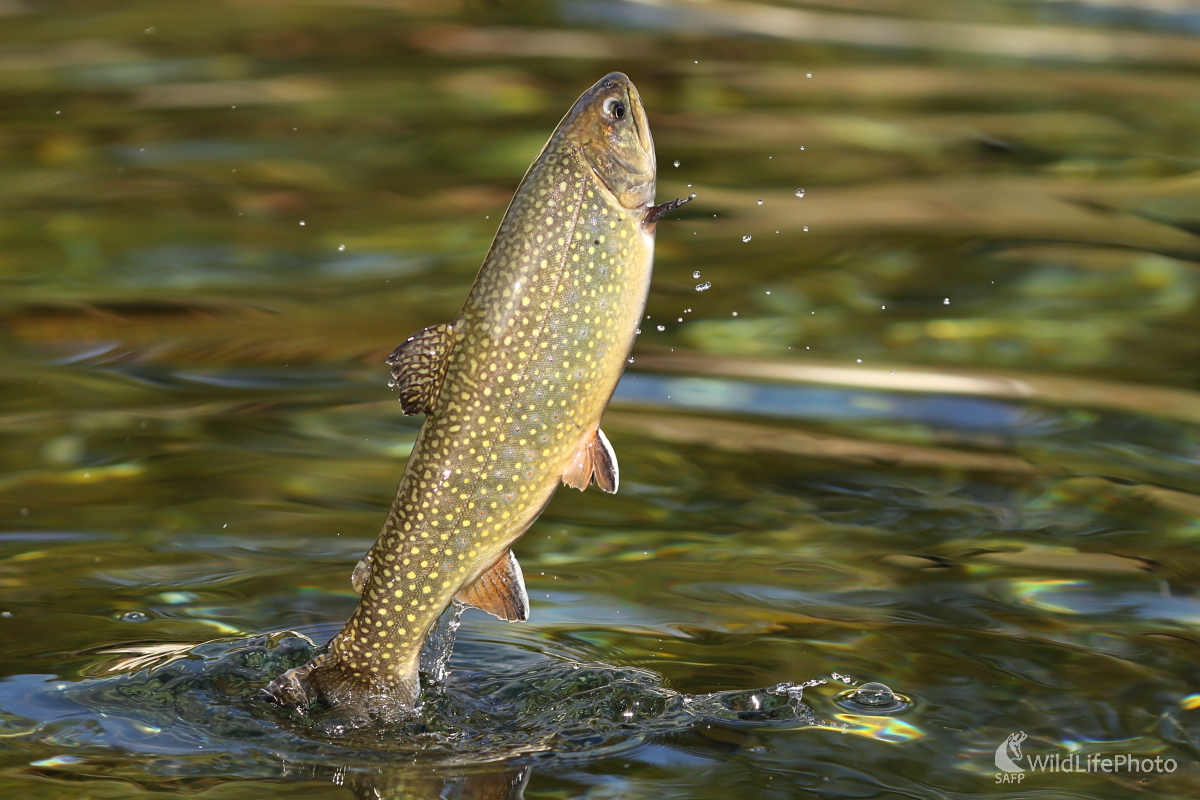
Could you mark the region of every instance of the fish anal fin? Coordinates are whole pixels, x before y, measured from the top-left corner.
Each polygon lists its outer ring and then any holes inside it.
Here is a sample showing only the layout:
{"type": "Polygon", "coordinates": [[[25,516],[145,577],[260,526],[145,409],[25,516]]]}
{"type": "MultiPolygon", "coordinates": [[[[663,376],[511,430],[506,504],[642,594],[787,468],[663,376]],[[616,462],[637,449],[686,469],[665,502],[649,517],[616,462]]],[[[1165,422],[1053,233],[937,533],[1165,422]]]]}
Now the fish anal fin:
{"type": "Polygon", "coordinates": [[[449,354],[455,343],[454,325],[442,324],[426,328],[410,337],[390,354],[386,362],[392,369],[391,373],[395,385],[399,392],[399,401],[405,414],[427,413],[433,407],[442,386],[449,354]]]}
{"type": "Polygon", "coordinates": [[[506,550],[503,556],[469,586],[461,590],[456,596],[457,600],[470,606],[478,608],[506,621],[526,621],[529,616],[529,602],[520,566],[511,550],[506,550]]]}
{"type": "Polygon", "coordinates": [[[583,440],[569,462],[561,478],[565,484],[582,491],[593,482],[606,493],[616,493],[619,487],[619,468],[615,452],[603,431],[597,428],[594,433],[583,440]]]}

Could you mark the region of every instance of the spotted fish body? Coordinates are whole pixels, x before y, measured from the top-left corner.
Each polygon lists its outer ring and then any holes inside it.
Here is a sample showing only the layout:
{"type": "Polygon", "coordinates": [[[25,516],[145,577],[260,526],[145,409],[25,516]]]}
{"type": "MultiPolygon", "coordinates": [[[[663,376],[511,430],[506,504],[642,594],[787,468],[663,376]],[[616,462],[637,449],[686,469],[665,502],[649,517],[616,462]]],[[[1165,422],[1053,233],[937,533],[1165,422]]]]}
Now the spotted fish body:
{"type": "Polygon", "coordinates": [[[608,492],[618,489],[618,463],[598,423],[624,368],[646,300],[651,274],[655,221],[682,201],[652,207],[656,172],[653,144],[638,93],[626,76],[613,72],[584,93],[557,128],[518,189],[459,317],[452,324],[429,327],[399,346],[390,359],[406,413],[428,414],[378,540],[353,575],[363,599],[323,656],[268,686],[268,695],[285,704],[303,705],[314,696],[359,715],[390,721],[413,711],[419,694],[417,671],[421,647],[440,614],[455,598],[510,620],[525,620],[529,605],[519,567],[509,548],[536,519],[562,481],[582,490],[593,481],[608,492]]]}

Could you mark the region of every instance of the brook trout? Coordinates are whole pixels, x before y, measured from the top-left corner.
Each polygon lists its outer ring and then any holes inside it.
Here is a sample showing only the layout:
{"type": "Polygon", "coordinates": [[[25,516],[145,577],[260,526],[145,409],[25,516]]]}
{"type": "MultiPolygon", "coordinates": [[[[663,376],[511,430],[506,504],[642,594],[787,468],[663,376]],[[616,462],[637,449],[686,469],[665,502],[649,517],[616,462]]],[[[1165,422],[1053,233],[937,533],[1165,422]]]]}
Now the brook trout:
{"type": "Polygon", "coordinates": [[[393,721],[414,712],[419,697],[418,658],[427,634],[454,599],[511,621],[528,619],[529,603],[520,568],[510,548],[540,514],[561,482],[581,490],[593,483],[606,492],[618,491],[618,460],[598,424],[631,351],[649,289],[656,222],[687,200],[654,205],[656,166],[654,145],[639,94],[625,74],[611,73],[586,91],[566,114],[521,182],[457,320],[423,329],[396,348],[388,359],[405,414],[427,414],[379,537],[351,576],[362,601],[323,655],[275,680],[264,692],[279,704],[305,707],[315,698],[356,718],[393,721]]]}

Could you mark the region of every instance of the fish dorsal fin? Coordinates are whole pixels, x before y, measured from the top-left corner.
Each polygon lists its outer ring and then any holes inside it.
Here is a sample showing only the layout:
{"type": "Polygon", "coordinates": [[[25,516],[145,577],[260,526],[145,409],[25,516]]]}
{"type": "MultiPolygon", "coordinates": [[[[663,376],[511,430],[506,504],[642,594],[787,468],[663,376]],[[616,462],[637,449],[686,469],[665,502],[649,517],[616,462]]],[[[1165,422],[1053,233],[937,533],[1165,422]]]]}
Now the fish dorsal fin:
{"type": "Polygon", "coordinates": [[[491,567],[479,576],[476,581],[458,593],[456,599],[468,605],[478,608],[506,621],[526,621],[529,615],[529,602],[520,566],[511,550],[506,550],[504,555],[491,567]]]}
{"type": "Polygon", "coordinates": [[[616,456],[609,441],[602,431],[597,428],[594,434],[584,439],[568,464],[561,478],[565,484],[582,491],[593,482],[602,490],[609,493],[616,493],[619,486],[619,469],[616,456]]]}
{"type": "Polygon", "coordinates": [[[385,362],[392,367],[392,376],[396,387],[399,391],[399,401],[405,414],[426,413],[431,410],[441,388],[445,373],[449,354],[456,342],[453,324],[442,324],[428,327],[410,337],[393,351],[385,362]]]}
{"type": "Polygon", "coordinates": [[[352,573],[351,578],[352,588],[361,595],[372,573],[372,561],[371,554],[368,552],[357,564],[352,573]]]}

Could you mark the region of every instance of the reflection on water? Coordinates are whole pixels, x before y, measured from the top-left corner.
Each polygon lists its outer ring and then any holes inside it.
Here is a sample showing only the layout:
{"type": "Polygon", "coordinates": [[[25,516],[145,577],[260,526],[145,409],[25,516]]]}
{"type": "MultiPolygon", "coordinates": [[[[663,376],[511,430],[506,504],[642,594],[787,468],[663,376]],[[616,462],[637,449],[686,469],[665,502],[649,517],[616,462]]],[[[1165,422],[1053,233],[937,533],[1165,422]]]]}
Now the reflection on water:
{"type": "Polygon", "coordinates": [[[104,4],[0,2],[0,437],[0,793],[26,798],[133,797],[153,790],[218,797],[431,797],[1194,796],[1200,786],[1200,607],[1196,604],[1200,524],[1200,237],[1198,18],[1186,2],[893,3],[605,0],[512,4],[349,1],[166,5],[118,1],[104,4]],[[699,196],[659,229],[656,277],[634,360],[604,424],[623,464],[620,495],[562,492],[518,546],[533,607],[531,622],[510,626],[468,611],[443,682],[430,683],[425,716],[393,732],[339,731],[336,718],[283,715],[253,699],[260,685],[330,637],[356,604],[348,573],[374,536],[418,429],[388,394],[383,359],[410,332],[454,317],[521,173],[578,91],[612,68],[630,73],[645,97],[662,162],[660,196],[699,196]],[[1175,773],[1026,772],[1021,784],[996,784],[995,748],[1020,731],[1026,758],[1073,753],[1175,758],[1175,773]]]}

